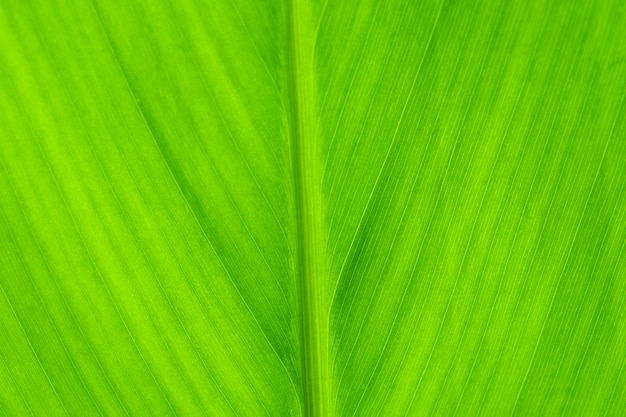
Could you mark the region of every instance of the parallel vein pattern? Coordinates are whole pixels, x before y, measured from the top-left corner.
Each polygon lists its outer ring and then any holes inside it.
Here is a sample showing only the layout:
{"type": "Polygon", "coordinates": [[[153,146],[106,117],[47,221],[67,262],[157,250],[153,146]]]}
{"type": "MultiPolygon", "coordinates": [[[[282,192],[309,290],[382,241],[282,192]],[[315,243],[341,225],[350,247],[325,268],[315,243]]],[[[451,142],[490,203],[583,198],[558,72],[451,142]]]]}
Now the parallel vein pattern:
{"type": "Polygon", "coordinates": [[[300,416],[304,417],[521,416],[620,416],[626,408],[626,24],[626,3],[619,0],[429,0],[423,1],[201,0],[3,0],[0,9],[0,416],[300,416]]]}
{"type": "Polygon", "coordinates": [[[624,263],[614,257],[625,239],[621,213],[625,203],[618,190],[624,188],[626,160],[623,134],[613,127],[625,123],[621,102],[625,89],[624,45],[617,40],[623,35],[624,9],[619,3],[587,1],[575,7],[566,2],[363,2],[347,20],[348,3],[326,3],[315,50],[322,129],[325,209],[328,232],[329,285],[331,289],[330,332],[334,410],[337,416],[501,415],[565,415],[581,408],[585,416],[617,413],[611,389],[622,377],[619,370],[624,357],[622,332],[614,329],[625,311],[616,297],[609,317],[606,296],[624,273],[624,263]],[[585,346],[591,340],[596,349],[607,349],[590,354],[585,346]],[[585,377],[576,369],[585,365],[585,377]]]}

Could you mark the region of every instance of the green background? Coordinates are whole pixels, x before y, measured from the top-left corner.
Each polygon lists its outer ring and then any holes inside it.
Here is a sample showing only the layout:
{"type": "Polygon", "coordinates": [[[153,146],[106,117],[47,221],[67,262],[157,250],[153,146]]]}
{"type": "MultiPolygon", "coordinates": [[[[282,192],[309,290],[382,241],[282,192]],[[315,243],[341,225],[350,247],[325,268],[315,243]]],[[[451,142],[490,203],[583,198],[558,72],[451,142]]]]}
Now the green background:
{"type": "Polygon", "coordinates": [[[626,11],[624,0],[386,0],[1,0],[0,5],[0,416],[255,416],[359,417],[382,416],[622,416],[626,407],[626,11]]]}

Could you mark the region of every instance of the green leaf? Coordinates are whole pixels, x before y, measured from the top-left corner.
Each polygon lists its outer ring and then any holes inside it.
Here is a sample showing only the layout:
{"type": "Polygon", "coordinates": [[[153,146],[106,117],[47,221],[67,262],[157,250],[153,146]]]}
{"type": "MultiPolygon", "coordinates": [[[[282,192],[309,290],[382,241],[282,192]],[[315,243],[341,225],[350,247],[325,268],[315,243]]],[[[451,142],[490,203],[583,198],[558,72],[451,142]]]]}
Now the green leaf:
{"type": "Polygon", "coordinates": [[[3,0],[0,9],[0,416],[304,416],[308,417],[431,416],[619,416],[626,408],[626,5],[622,0],[429,1],[201,0],[3,0]]]}

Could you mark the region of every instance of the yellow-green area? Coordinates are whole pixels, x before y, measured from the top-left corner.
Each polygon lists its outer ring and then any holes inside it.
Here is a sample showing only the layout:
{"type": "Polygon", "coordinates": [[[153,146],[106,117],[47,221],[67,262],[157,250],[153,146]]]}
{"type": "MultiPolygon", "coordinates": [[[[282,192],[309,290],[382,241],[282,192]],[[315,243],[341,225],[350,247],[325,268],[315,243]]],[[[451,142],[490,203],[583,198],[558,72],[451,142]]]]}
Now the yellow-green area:
{"type": "Polygon", "coordinates": [[[626,410],[626,1],[612,0],[0,0],[0,416],[430,417],[501,416],[620,417],[626,410]]]}

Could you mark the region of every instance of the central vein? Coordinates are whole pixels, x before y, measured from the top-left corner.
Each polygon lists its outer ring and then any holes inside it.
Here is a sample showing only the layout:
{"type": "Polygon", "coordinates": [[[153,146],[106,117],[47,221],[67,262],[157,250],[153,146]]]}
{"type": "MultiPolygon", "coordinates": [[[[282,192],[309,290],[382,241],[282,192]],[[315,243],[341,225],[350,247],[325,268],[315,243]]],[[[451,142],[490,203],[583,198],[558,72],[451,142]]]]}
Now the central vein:
{"type": "Polygon", "coordinates": [[[328,382],[327,325],[323,311],[323,248],[320,196],[317,164],[319,160],[316,139],[316,121],[314,115],[314,104],[312,21],[309,0],[290,0],[289,18],[290,22],[293,125],[293,159],[295,176],[296,204],[298,219],[298,248],[303,341],[302,350],[304,402],[304,414],[308,417],[329,417],[327,386],[328,382]]]}

